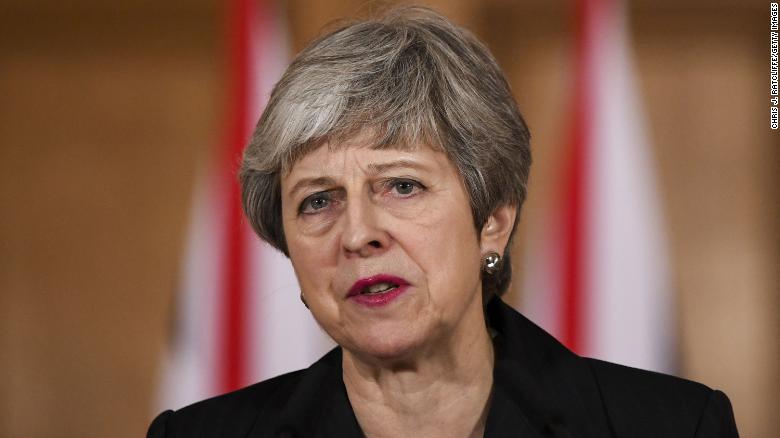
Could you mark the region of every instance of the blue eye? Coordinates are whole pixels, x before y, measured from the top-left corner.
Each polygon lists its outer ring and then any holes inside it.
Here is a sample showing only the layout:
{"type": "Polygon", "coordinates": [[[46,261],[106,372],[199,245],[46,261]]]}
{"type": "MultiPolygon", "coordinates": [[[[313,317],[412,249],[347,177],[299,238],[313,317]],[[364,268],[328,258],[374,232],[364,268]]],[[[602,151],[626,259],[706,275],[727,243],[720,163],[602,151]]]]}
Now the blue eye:
{"type": "Polygon", "coordinates": [[[330,195],[326,192],[319,192],[321,193],[316,193],[304,199],[299,209],[300,212],[306,214],[311,214],[316,213],[316,211],[327,207],[330,203],[331,199],[330,195]]]}
{"type": "Polygon", "coordinates": [[[412,193],[414,189],[414,185],[410,182],[406,181],[403,181],[395,183],[395,187],[397,190],[399,194],[410,194],[412,193]]]}
{"type": "Polygon", "coordinates": [[[389,185],[400,195],[404,197],[409,197],[414,195],[418,191],[419,191],[425,188],[418,182],[413,180],[405,179],[398,180],[389,181],[389,185]]]}

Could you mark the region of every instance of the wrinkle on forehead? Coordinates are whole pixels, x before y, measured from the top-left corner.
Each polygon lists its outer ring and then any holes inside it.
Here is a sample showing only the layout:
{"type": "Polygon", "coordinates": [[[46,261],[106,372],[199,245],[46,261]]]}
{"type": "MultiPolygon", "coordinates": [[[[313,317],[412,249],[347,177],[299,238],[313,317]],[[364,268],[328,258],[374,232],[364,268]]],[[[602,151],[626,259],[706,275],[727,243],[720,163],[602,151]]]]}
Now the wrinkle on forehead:
{"type": "Polygon", "coordinates": [[[379,149],[364,145],[358,144],[335,148],[328,148],[324,146],[309,153],[298,161],[283,179],[288,181],[306,175],[305,181],[320,178],[328,178],[332,176],[360,175],[377,176],[396,169],[416,169],[425,173],[434,172],[446,166],[445,162],[450,162],[442,153],[424,145],[419,145],[412,148],[385,148],[379,149]]]}
{"type": "Polygon", "coordinates": [[[333,135],[315,140],[299,146],[292,150],[283,164],[281,174],[283,178],[288,176],[295,164],[307,155],[323,147],[327,147],[329,152],[337,152],[349,148],[365,148],[375,150],[394,150],[404,152],[415,152],[426,146],[434,151],[447,152],[439,143],[426,138],[419,139],[415,138],[410,139],[398,138],[390,142],[387,135],[381,133],[375,128],[365,128],[351,135],[333,135]]]}

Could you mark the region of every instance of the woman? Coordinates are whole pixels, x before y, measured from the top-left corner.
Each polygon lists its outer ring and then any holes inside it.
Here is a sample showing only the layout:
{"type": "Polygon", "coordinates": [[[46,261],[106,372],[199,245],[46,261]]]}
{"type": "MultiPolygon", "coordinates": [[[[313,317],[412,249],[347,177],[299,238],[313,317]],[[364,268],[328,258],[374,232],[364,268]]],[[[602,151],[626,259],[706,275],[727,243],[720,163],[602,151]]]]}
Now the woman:
{"type": "Polygon", "coordinates": [[[275,88],[245,154],[241,174],[245,212],[259,235],[290,258],[301,287],[301,298],[321,327],[340,345],[307,369],[287,374],[174,412],[166,411],[151,424],[148,437],[503,437],[646,437],[737,436],[727,396],[694,382],[578,357],[501,301],[510,279],[509,248],[524,198],[530,162],[529,133],[500,70],[486,48],[467,32],[427,9],[406,8],[377,19],[348,25],[323,36],[299,54],[275,88]]]}

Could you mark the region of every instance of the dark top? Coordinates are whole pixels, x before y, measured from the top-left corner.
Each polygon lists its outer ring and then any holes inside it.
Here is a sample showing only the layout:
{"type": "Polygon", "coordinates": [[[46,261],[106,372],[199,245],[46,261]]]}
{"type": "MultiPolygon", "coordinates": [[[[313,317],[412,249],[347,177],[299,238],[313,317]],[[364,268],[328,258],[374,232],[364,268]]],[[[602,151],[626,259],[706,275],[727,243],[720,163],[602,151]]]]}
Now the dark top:
{"type": "MultiPolygon", "coordinates": [[[[497,333],[494,338],[496,355],[493,392],[484,437],[654,437],[738,437],[730,402],[725,394],[691,381],[577,356],[532,322],[496,298],[489,303],[486,312],[489,324],[497,333]]],[[[249,437],[360,437],[362,433],[350,404],[342,378],[342,350],[336,347],[307,369],[285,374],[234,392],[196,403],[177,411],[165,411],[152,422],[147,438],[249,437]]]]}

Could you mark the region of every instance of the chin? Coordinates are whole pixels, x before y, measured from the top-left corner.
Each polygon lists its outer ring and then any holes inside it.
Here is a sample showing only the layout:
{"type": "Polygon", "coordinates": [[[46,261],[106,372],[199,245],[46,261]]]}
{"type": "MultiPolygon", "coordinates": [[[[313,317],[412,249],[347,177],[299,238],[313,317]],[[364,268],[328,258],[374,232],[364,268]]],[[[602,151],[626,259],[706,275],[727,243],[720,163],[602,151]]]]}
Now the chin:
{"type": "Polygon", "coordinates": [[[432,339],[428,336],[425,336],[407,327],[399,331],[397,327],[383,327],[375,326],[372,329],[360,334],[360,336],[352,340],[350,349],[357,355],[365,358],[369,360],[390,361],[403,361],[412,357],[424,347],[426,340],[432,339]]]}

